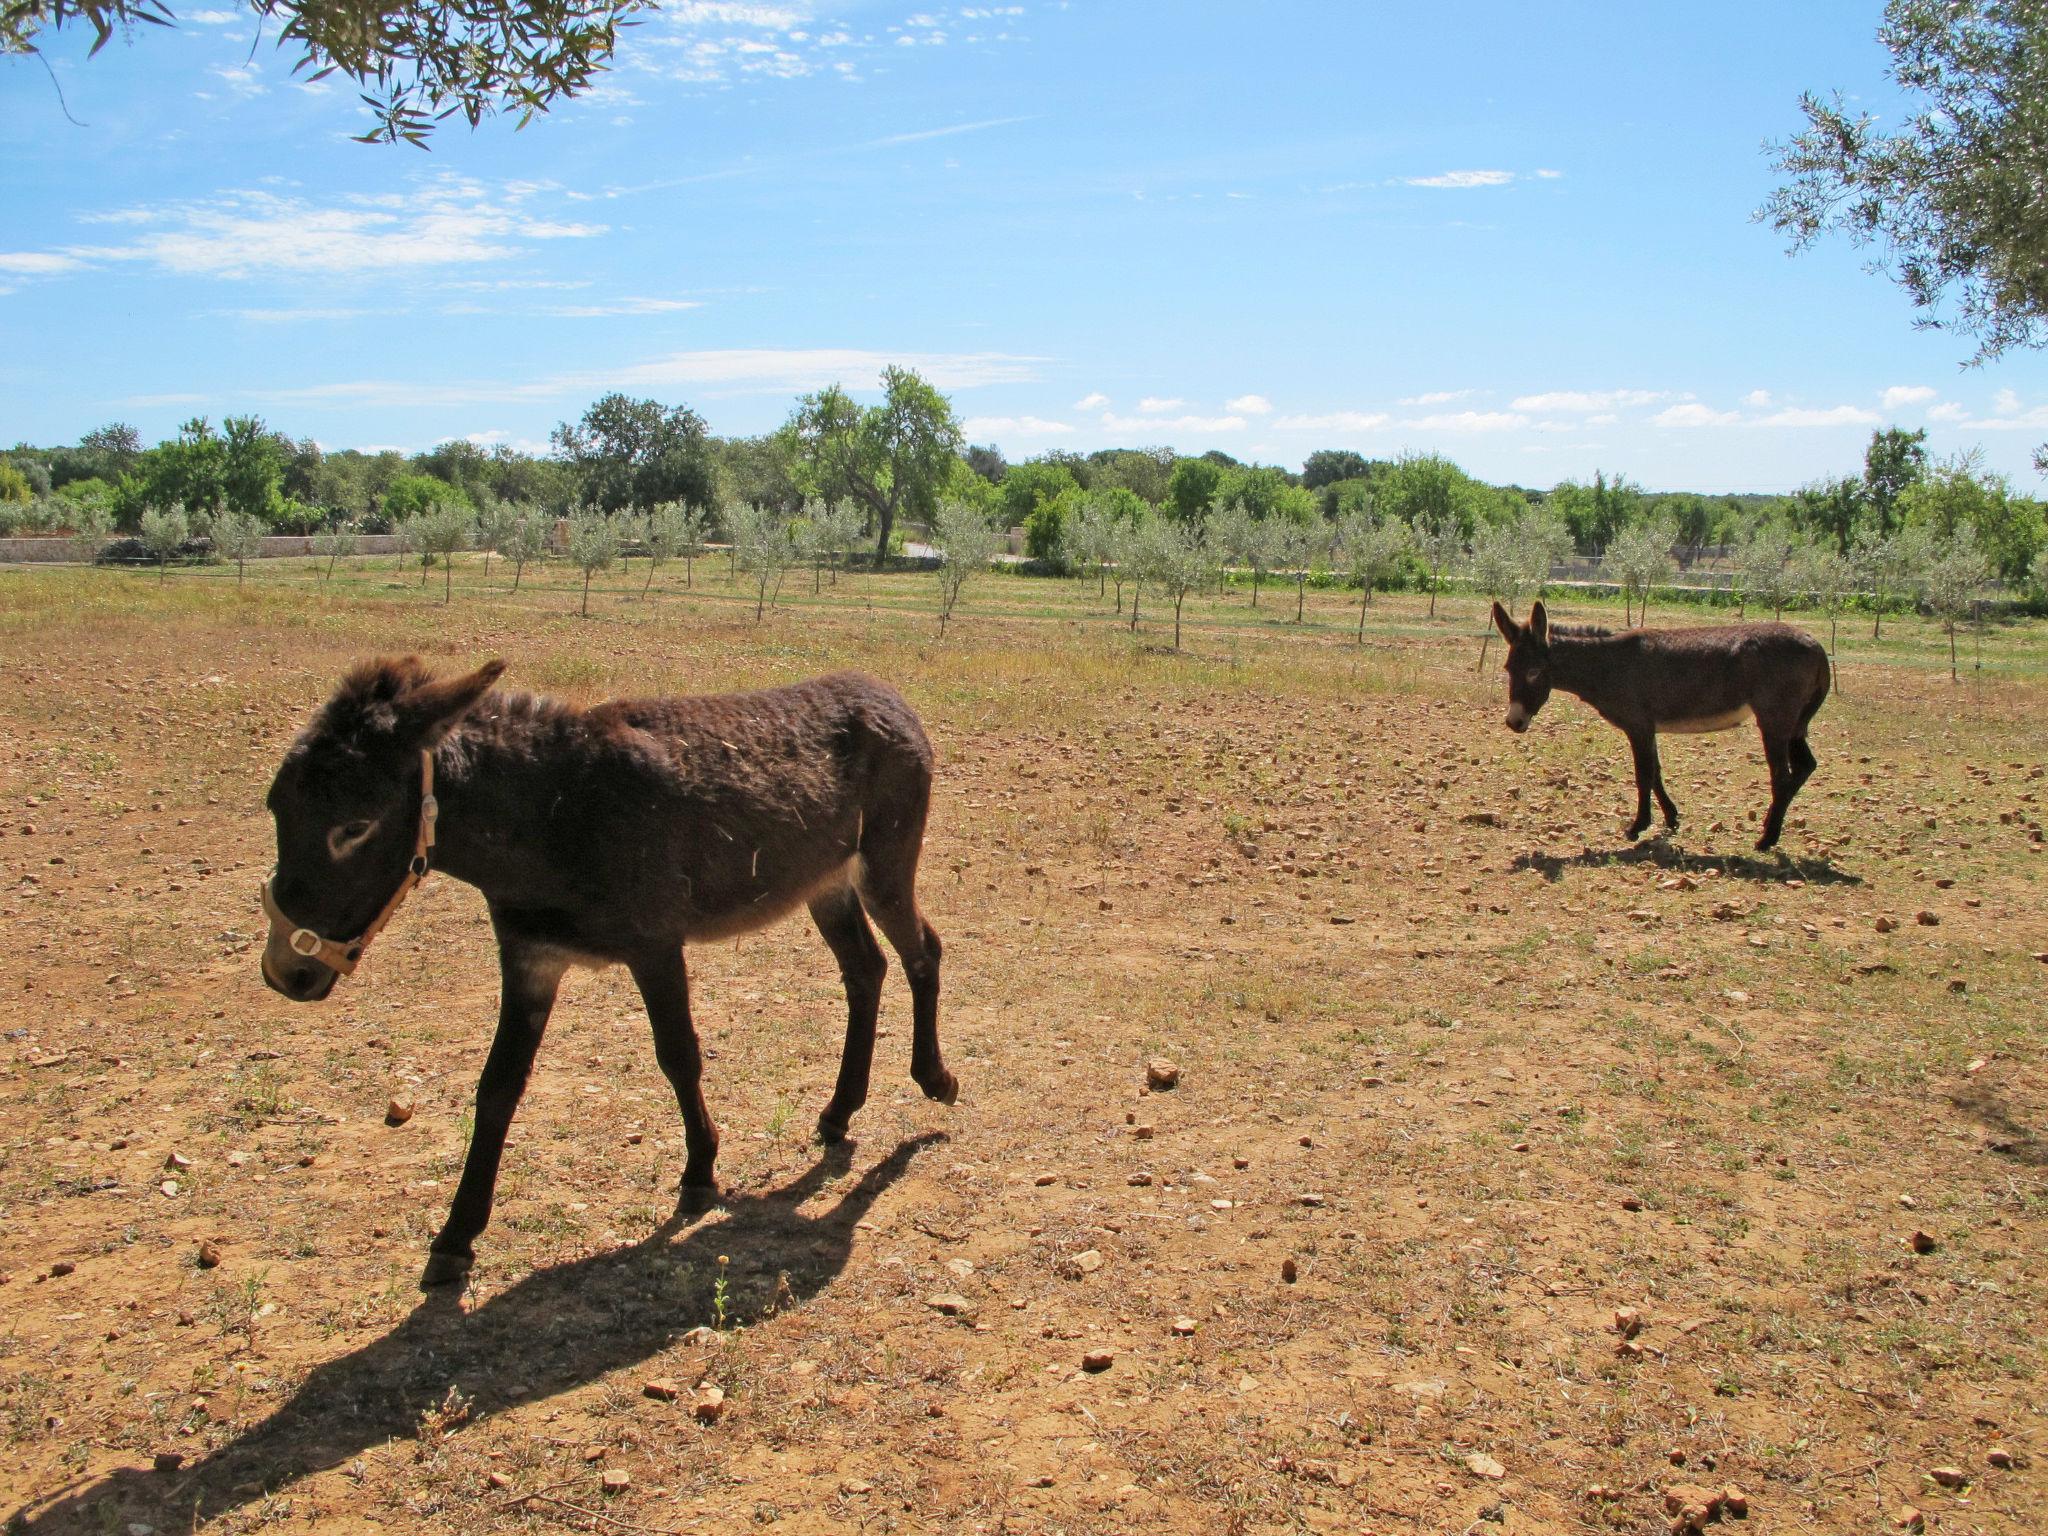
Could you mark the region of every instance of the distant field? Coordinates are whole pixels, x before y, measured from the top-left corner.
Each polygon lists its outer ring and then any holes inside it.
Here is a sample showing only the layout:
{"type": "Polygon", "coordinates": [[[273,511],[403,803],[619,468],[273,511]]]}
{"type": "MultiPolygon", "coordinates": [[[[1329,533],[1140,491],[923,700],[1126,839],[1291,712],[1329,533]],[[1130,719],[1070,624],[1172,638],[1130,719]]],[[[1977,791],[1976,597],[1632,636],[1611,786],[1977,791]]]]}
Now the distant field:
{"type": "MultiPolygon", "coordinates": [[[[1382,595],[1364,627],[1348,595],[1277,588],[1189,602],[1181,651],[1150,593],[1135,636],[1089,586],[1010,576],[978,579],[941,642],[933,577],[793,574],[761,624],[722,563],[602,578],[579,619],[580,578],[464,559],[449,602],[383,557],[320,578],[316,561],[170,573],[0,568],[0,984],[0,1508],[63,1530],[295,1530],[1663,1532],[1673,1490],[1742,1491],[1755,1530],[1887,1532],[1910,1506],[1940,1531],[2039,1531],[2048,1325],[2048,850],[2048,624],[1966,633],[1954,685],[1944,635],[1921,619],[1843,620],[1838,684],[1811,736],[1820,764],[1772,857],[1749,851],[1767,792],[1753,732],[1666,742],[1681,835],[1625,845],[1632,782],[1621,736],[1560,695],[1524,738],[1506,732],[1497,641],[1479,670],[1483,603],[1382,595]],[[510,683],[571,697],[753,686],[850,664],[895,680],[924,715],[941,760],[922,901],[947,943],[941,1025],[963,1102],[929,1105],[908,1081],[908,992],[889,978],[873,1096],[842,1159],[807,1139],[835,1071],[844,1009],[831,956],[803,919],[690,955],[728,1200],[699,1222],[671,1219],[682,1134],[626,975],[572,975],[520,1115],[470,1296],[421,1304],[414,1283],[458,1171],[498,980],[481,899],[433,879],[326,1005],[293,1007],[260,984],[255,889],[273,854],[262,796],[284,746],[351,660],[405,649],[452,666],[504,655],[510,683]],[[692,1417],[700,1381],[727,1394],[717,1423],[692,1417]],[[1179,1087],[1145,1093],[1150,1058],[1178,1063],[1179,1087]]],[[[1558,617],[1618,622],[1619,606],[1565,601],[1558,617]]]]}

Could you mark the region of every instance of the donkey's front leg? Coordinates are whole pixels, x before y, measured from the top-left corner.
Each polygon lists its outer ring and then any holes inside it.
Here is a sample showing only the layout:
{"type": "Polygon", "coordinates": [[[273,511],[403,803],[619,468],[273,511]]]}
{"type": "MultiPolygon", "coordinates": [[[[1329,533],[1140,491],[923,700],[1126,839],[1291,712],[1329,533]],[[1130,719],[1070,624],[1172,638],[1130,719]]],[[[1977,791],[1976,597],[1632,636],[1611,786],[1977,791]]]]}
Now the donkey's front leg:
{"type": "Polygon", "coordinates": [[[714,1168],[719,1137],[701,1094],[701,1055],[689,1008],[687,973],[682,948],[678,946],[632,960],[629,968],[642,995],[653,1031],[657,1061],[675,1091],[684,1123],[687,1155],[682,1180],[682,1203],[691,1209],[708,1209],[717,1196],[714,1168]]]}
{"type": "Polygon", "coordinates": [[[1635,841],[1650,824],[1652,791],[1658,782],[1660,772],[1653,730],[1631,730],[1628,735],[1633,757],[1637,794],[1637,804],[1635,818],[1625,831],[1629,841],[1635,841]]]}
{"type": "Polygon", "coordinates": [[[473,1265],[473,1242],[488,1223],[503,1146],[554,1004],[565,965],[559,958],[500,930],[501,1010],[497,1032],[478,1083],[473,1134],[461,1179],[444,1227],[433,1242],[421,1285],[426,1289],[461,1279],[473,1265]]]}

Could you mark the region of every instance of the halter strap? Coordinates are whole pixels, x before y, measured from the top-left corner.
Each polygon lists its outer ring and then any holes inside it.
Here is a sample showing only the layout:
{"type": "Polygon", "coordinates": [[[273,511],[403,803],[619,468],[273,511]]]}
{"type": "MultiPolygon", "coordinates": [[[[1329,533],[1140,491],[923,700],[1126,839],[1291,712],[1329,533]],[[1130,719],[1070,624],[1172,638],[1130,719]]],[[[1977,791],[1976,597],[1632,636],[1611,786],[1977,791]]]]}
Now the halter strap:
{"type": "Polygon", "coordinates": [[[434,792],[433,753],[421,750],[422,799],[414,850],[403,880],[361,934],[351,941],[338,942],[294,923],[279,906],[272,892],[272,880],[263,881],[261,892],[262,907],[274,927],[289,928],[288,946],[298,955],[319,961],[340,974],[351,975],[372,940],[381,932],[410,893],[429,873],[431,853],[435,845],[438,802],[434,792]]]}

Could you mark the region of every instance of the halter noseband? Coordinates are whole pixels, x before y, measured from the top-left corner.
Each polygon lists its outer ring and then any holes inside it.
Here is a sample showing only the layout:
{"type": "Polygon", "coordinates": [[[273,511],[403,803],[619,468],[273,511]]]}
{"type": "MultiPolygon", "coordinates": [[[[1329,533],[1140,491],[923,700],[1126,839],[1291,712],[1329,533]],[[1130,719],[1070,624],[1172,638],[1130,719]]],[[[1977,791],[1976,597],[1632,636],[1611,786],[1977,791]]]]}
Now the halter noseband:
{"type": "Polygon", "coordinates": [[[261,884],[262,907],[274,927],[290,928],[287,944],[299,956],[317,960],[342,975],[352,974],[368,946],[393,916],[409,894],[428,875],[439,807],[433,791],[434,772],[432,751],[421,750],[422,798],[414,850],[401,883],[362,933],[352,941],[338,942],[292,922],[275,900],[270,879],[261,884]]]}

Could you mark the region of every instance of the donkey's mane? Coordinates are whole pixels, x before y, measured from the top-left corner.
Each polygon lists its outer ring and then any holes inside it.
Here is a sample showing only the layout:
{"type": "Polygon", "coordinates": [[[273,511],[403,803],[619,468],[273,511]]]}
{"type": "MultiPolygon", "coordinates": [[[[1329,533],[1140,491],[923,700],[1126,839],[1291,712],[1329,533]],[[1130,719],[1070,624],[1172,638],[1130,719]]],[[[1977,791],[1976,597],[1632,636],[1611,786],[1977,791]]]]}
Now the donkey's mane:
{"type": "Polygon", "coordinates": [[[1572,639],[1581,638],[1611,638],[1613,633],[1609,628],[1588,624],[1551,624],[1548,628],[1548,632],[1552,637],[1572,639]]]}

